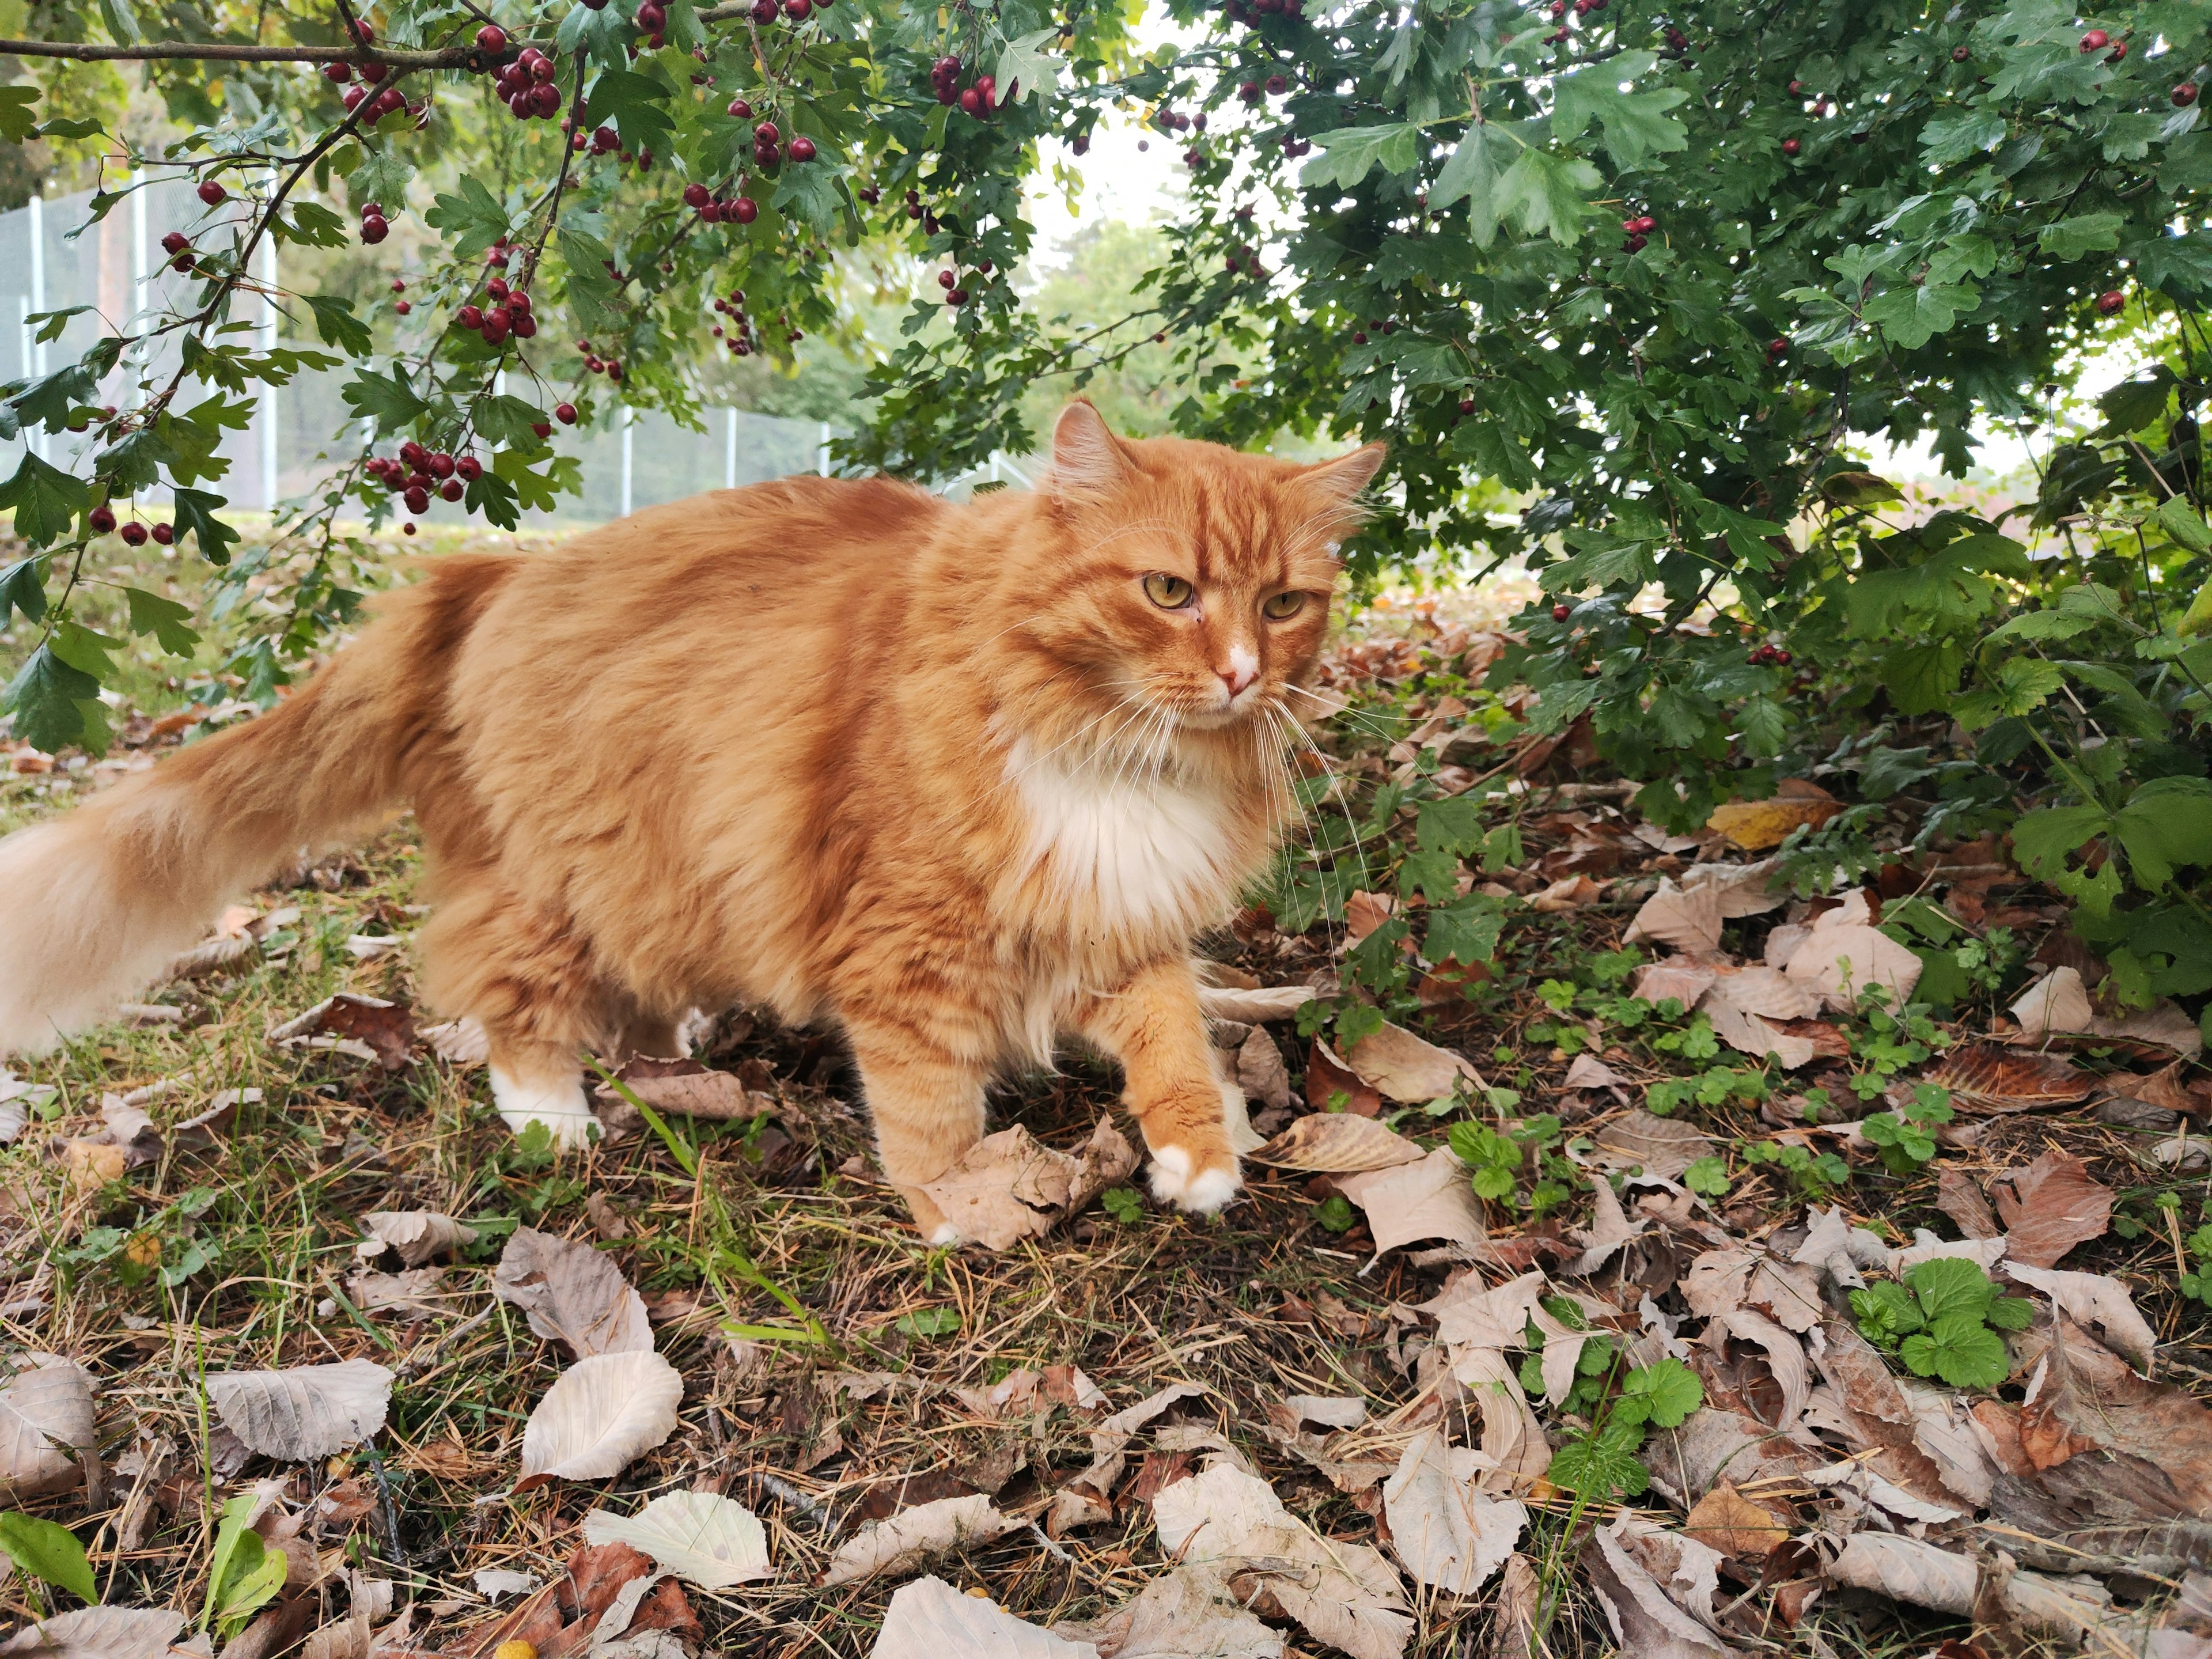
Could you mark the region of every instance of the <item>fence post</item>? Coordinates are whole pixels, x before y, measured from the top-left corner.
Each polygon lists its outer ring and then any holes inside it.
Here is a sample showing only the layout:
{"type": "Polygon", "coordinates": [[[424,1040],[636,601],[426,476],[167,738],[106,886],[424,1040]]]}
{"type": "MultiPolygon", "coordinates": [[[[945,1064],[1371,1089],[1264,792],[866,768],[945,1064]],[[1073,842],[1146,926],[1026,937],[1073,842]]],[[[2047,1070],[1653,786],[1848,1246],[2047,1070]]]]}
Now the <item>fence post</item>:
{"type": "Polygon", "coordinates": [[[620,515],[627,518],[632,512],[634,453],[634,431],[635,412],[632,406],[623,404],[622,410],[620,515]]]}
{"type": "MultiPolygon", "coordinates": [[[[28,199],[29,220],[31,293],[26,316],[43,313],[47,309],[45,290],[45,260],[42,187],[35,185],[28,199]]],[[[47,349],[45,343],[33,343],[33,331],[26,321],[24,337],[27,372],[42,378],[46,374],[47,349]]],[[[26,430],[28,445],[42,460],[50,459],[50,442],[43,430],[26,430]]]]}
{"type": "Polygon", "coordinates": [[[737,487],[738,411],[734,407],[726,410],[725,467],[725,488],[732,489],[737,487]]]}
{"type": "Polygon", "coordinates": [[[830,477],[831,471],[830,448],[831,428],[830,423],[825,421],[820,423],[817,452],[817,472],[820,477],[830,477]]]}
{"type": "MultiPolygon", "coordinates": [[[[265,383],[261,391],[258,412],[263,503],[264,510],[274,513],[279,500],[278,470],[278,422],[277,387],[265,383]]],[[[261,349],[269,353],[276,348],[279,315],[276,293],[278,281],[276,241],[273,234],[263,237],[261,247],[262,310],[257,331],[261,349]]]]}
{"type": "Polygon", "coordinates": [[[131,265],[133,307],[131,319],[136,325],[133,337],[143,338],[147,328],[146,315],[150,307],[148,289],[150,275],[149,269],[145,175],[143,168],[134,169],[131,177],[131,265]]]}

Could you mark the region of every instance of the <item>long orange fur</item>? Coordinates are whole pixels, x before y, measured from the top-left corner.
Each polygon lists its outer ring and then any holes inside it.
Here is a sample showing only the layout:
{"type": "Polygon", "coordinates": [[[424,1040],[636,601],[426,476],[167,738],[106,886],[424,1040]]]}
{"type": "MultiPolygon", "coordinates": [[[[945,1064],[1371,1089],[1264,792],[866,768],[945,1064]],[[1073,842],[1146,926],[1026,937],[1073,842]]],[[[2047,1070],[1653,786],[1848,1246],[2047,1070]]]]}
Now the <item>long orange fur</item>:
{"type": "Polygon", "coordinates": [[[497,1104],[513,1124],[542,1117],[568,1139],[588,1130],[579,1050],[668,1052],[687,1009],[765,1004],[787,1022],[835,1021],[853,1046],[887,1171],[928,1237],[951,1232],[921,1190],[983,1133],[985,1085],[1008,1063],[1048,1061],[1056,1039],[1074,1033],[1120,1060],[1161,1195],[1197,1210],[1225,1203],[1239,1179],[1225,1121],[1232,1096],[1205,1037],[1190,954],[1194,934],[1224,920],[1285,826],[1293,693],[1315,665],[1356,496],[1381,460],[1378,446],[1310,468],[1180,440],[1121,441],[1081,402],[1062,414],[1046,486],[955,505],[893,481],[786,480],[654,508],[538,554],[450,556],[382,602],[380,617],[298,693],[262,719],[201,742],[63,817],[0,842],[0,1049],[34,1050],[101,1015],[298,848],[355,834],[403,804],[417,815],[434,913],[419,937],[427,1000],[485,1025],[497,1104]]]}

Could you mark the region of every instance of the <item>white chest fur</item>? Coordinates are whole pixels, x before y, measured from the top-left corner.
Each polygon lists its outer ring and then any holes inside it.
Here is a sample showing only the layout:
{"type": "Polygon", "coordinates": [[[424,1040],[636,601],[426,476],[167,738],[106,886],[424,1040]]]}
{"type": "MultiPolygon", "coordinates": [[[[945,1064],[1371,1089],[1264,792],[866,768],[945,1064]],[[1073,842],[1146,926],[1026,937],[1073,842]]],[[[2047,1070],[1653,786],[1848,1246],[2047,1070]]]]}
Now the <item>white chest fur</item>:
{"type": "Polygon", "coordinates": [[[1219,790],[1176,772],[1121,764],[1114,755],[1038,755],[1024,739],[1009,747],[1006,775],[1019,798],[1030,826],[1027,871],[1038,873],[1065,897],[1091,908],[1095,923],[1115,931],[1190,930],[1229,896],[1232,879],[1230,810],[1219,790]]]}

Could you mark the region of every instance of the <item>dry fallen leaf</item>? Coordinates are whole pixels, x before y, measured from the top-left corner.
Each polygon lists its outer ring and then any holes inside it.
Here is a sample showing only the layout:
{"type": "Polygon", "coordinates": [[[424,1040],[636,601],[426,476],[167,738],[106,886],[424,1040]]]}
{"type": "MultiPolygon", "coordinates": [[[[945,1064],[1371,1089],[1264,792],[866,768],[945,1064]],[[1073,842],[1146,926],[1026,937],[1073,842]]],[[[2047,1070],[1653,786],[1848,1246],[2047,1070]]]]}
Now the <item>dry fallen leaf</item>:
{"type": "Polygon", "coordinates": [[[1892,1008],[1907,1003],[1923,969],[1919,956],[1863,921],[1845,920],[1865,913],[1864,902],[1824,913],[1790,956],[1784,970],[1790,979],[1818,991],[1829,1008],[1849,1013],[1856,1006],[1858,995],[1870,986],[1881,986],[1888,992],[1892,1008]]]}
{"type": "Polygon", "coordinates": [[[1461,1596],[1474,1595],[1513,1553],[1528,1521],[1526,1509],[1518,1500],[1490,1498],[1477,1489],[1476,1480],[1490,1462],[1473,1449],[1449,1446],[1434,1427],[1421,1431],[1407,1447],[1395,1473],[1382,1488],[1392,1550],[1418,1582],[1461,1596]]]}
{"type": "Polygon", "coordinates": [[[645,1451],[661,1444],[675,1429],[683,1394],[683,1381],[674,1367],[657,1352],[635,1350],[594,1355],[577,1362],[558,1377],[528,1420],[523,1438],[520,1491],[552,1480],[604,1480],[616,1475],[645,1451]]]}
{"type": "Polygon", "coordinates": [[[2061,965],[2034,983],[2015,1000],[2008,1011],[2021,1028],[2021,1041],[2039,1041],[2055,1035],[2097,1036],[2160,1046],[2193,1058],[2203,1051],[2203,1039],[2199,1024],[2168,1000],[2160,999],[2150,1009],[2130,1011],[2117,1019],[2096,1013],[2078,969],[2061,965]]]}
{"type": "Polygon", "coordinates": [[[1398,1575],[1372,1547],[1322,1538],[1286,1511],[1267,1483],[1224,1462],[1164,1489],[1153,1500],[1154,1520],[1163,1551],[1181,1560],[1212,1565],[1226,1577],[1244,1574],[1261,1579],[1277,1603],[1319,1641],[1342,1649],[1356,1659],[1399,1659],[1415,1627],[1398,1575]]]}
{"type": "Polygon", "coordinates": [[[1561,914],[1584,908],[1599,901],[1603,890],[1601,884],[1584,875],[1569,875],[1554,881],[1527,898],[1526,902],[1529,908],[1543,913],[1561,914]]]}
{"type": "Polygon", "coordinates": [[[38,1659],[165,1659],[185,1620],[182,1613],[96,1605],[61,1613],[29,1626],[0,1646],[0,1654],[38,1656],[38,1659]]]}
{"type": "Polygon", "coordinates": [[[1798,787],[1797,793],[1780,793],[1763,801],[1731,801],[1715,810],[1705,827],[1725,836],[1732,844],[1748,851],[1760,851],[1779,846],[1797,827],[1820,825],[1844,810],[1842,803],[1801,779],[1785,781],[1798,787]]]}
{"type": "Polygon", "coordinates": [[[1718,978],[1717,967],[1692,961],[1686,957],[1668,957],[1641,969],[1632,991],[1635,999],[1656,1005],[1672,999],[1685,1009],[1692,1007],[1718,978]]]}
{"type": "Polygon", "coordinates": [[[866,1526],[835,1552],[823,1582],[826,1587],[852,1583],[884,1574],[909,1571],[929,1557],[994,1540],[1024,1523],[999,1511],[986,1495],[973,1494],[920,1504],[866,1526]]]}
{"type": "Polygon", "coordinates": [[[356,994],[339,993],[270,1030],[270,1040],[280,1048],[328,1048],[376,1061],[389,1072],[398,1072],[409,1063],[414,1036],[411,1012],[404,1005],[356,994]]]}
{"type": "Polygon", "coordinates": [[[78,1454],[95,1445],[95,1419],[93,1379],[88,1372],[69,1359],[49,1353],[30,1352],[14,1357],[14,1370],[0,1391],[0,1500],[12,1502],[75,1486],[83,1477],[78,1454]]]}
{"type": "Polygon", "coordinates": [[[621,1542],[640,1551],[666,1570],[706,1589],[715,1590],[773,1576],[763,1528],[752,1511],[732,1499],[711,1492],[691,1491],[664,1493],[633,1516],[621,1516],[595,1508],[584,1517],[586,1540],[594,1545],[621,1542]]]}
{"type": "Polygon", "coordinates": [[[1273,1109],[1287,1109],[1292,1098],[1287,1066],[1276,1041],[1260,1024],[1254,1024],[1237,1054],[1237,1081],[1249,1099],[1256,1101],[1273,1109]]]}
{"type": "Polygon", "coordinates": [[[1389,1099],[1403,1103],[1420,1103],[1449,1095],[1462,1080],[1480,1090],[1485,1085],[1472,1064],[1460,1055],[1430,1042],[1402,1027],[1386,1023],[1380,1030],[1358,1041],[1346,1053],[1346,1059],[1355,1075],[1389,1099]]]}
{"type": "Polygon", "coordinates": [[[1252,1161],[1277,1167],[1328,1173],[1346,1173],[1383,1169],[1419,1161],[1425,1155],[1420,1146],[1375,1120],[1346,1113],[1323,1113],[1302,1115],[1281,1133],[1250,1154],[1252,1161]]]}
{"type": "MultiPolygon", "coordinates": [[[[1622,937],[1626,942],[1650,939],[1694,956],[1710,955],[1718,950],[1723,918],[1719,890],[1711,886],[1686,890],[1663,876],[1657,890],[1643,905],[1622,937]]],[[[1648,996],[1640,983],[1636,994],[1655,1001],[1676,992],[1662,992],[1648,996]]]]}
{"type": "Polygon", "coordinates": [[[494,1292],[502,1300],[525,1310],[531,1329],[543,1338],[560,1342],[579,1359],[599,1354],[651,1351],[654,1345],[645,1304],[611,1259],[588,1243],[562,1239],[529,1227],[518,1227],[507,1242],[493,1276],[494,1292]]]}
{"type": "Polygon", "coordinates": [[[1640,1165],[1647,1174],[1674,1181],[1692,1163],[1715,1153],[1714,1143],[1687,1123],[1638,1109],[1604,1125],[1594,1135],[1595,1160],[1611,1170],[1640,1165]]]}
{"type": "Polygon", "coordinates": [[[2008,1234],[2007,1261],[2034,1267],[2051,1268],[2075,1245],[2102,1236],[2107,1229],[2114,1196],[2112,1190],[2093,1179],[2081,1159],[2056,1150],[2045,1152],[2027,1168],[2003,1172],[1992,1181],[1990,1193],[2008,1234]]]}
{"type": "Polygon", "coordinates": [[[1316,1113],[1344,1113],[1370,1118],[1379,1116],[1383,1101],[1380,1093],[1359,1078],[1321,1037],[1311,1039],[1306,1062],[1304,1089],[1308,1105],[1316,1113]]]}
{"type": "MultiPolygon", "coordinates": [[[[1097,1652],[1112,1659],[1285,1659],[1285,1638],[1247,1609],[1217,1573],[1200,1565],[1183,1565],[1149,1582],[1134,1599],[1094,1626],[1061,1631],[1096,1644],[1097,1652]]],[[[982,1659],[975,1649],[937,1650],[917,1659],[982,1659]]]]}
{"type": "Polygon", "coordinates": [[[1364,1211],[1377,1255],[1411,1242],[1439,1240],[1471,1248],[1484,1242],[1486,1225],[1465,1168],[1447,1147],[1433,1150],[1418,1163],[1342,1176],[1334,1183],[1345,1197],[1364,1211]]]}
{"type": "Polygon", "coordinates": [[[2087,1098],[2094,1079],[2059,1056],[2023,1052],[1986,1043],[1968,1043],[1954,1048],[1923,1075],[1923,1081],[1948,1090],[1954,1105],[1970,1111],[1996,1114],[2071,1104],[2087,1098]]]}
{"type": "Polygon", "coordinates": [[[1200,1011],[1209,1019],[1254,1024],[1290,1018],[1319,994],[1310,987],[1291,985],[1245,989],[1231,987],[1201,987],[1199,992],[1200,1011]]]}
{"type": "Polygon", "coordinates": [[[1789,1529],[1770,1510],[1742,1496],[1730,1481],[1723,1479],[1703,1497],[1691,1510],[1683,1526],[1685,1534],[1724,1554],[1758,1559],[1790,1535],[1789,1529]]]}
{"type": "Polygon", "coordinates": [[[929,1576],[901,1587],[890,1599],[871,1659],[1099,1659],[1099,1650],[1091,1643],[1072,1641],[1018,1619],[985,1598],[961,1594],[940,1579],[929,1576]]]}
{"type": "Polygon", "coordinates": [[[270,1370],[214,1374],[205,1379],[208,1395],[225,1426],[252,1450],[286,1463],[327,1456],[374,1437],[384,1426],[395,1373],[369,1360],[356,1359],[341,1363],[270,1370]]]}
{"type": "MultiPolygon", "coordinates": [[[[735,1073],[711,1070],[689,1058],[672,1060],[635,1056],[616,1073],[623,1088],[658,1112],[714,1121],[734,1121],[775,1114],[779,1106],[775,1096],[750,1089],[735,1073]]],[[[621,1091],[602,1082],[594,1090],[595,1099],[606,1115],[625,1107],[635,1112],[621,1091]]]]}
{"type": "Polygon", "coordinates": [[[1766,913],[1787,903],[1790,895],[1786,882],[1778,891],[1773,886],[1779,860],[1771,858],[1747,864],[1698,863],[1680,873],[1678,884],[1686,892],[1709,888],[1716,892],[1723,920],[1766,913]]]}
{"type": "Polygon", "coordinates": [[[1719,1553],[1692,1539],[1664,1532],[1626,1511],[1609,1526],[1593,1531],[1581,1557],[1595,1593],[1623,1653],[1656,1659],[1708,1659],[1739,1653],[1690,1609],[1708,1613],[1719,1553]]]}
{"type": "Polygon", "coordinates": [[[1938,1168],[1936,1206],[1950,1218],[1966,1238],[1978,1240],[1998,1237],[2002,1231],[1985,1197],[1970,1176],[1955,1165],[1947,1163],[1938,1168]]]}
{"type": "Polygon", "coordinates": [[[2016,1264],[2008,1260],[2004,1270],[2012,1279],[2046,1294],[2066,1316],[2082,1325],[2101,1328],[2106,1345],[2148,1374],[2157,1343],[2154,1331],[2134,1304],[2125,1287],[2110,1276],[2016,1264]]]}
{"type": "Polygon", "coordinates": [[[963,1238],[994,1250],[1006,1250],[1024,1238],[1038,1236],[1089,1203],[1099,1192],[1127,1176],[1136,1168],[1138,1155],[1109,1119],[1102,1118],[1080,1154],[1069,1155],[1039,1143],[1019,1124],[983,1138],[944,1175],[921,1188],[963,1238]]]}
{"type": "Polygon", "coordinates": [[[1527,1556],[1517,1552],[1507,1559],[1501,1573],[1487,1637],[1480,1650],[1480,1659],[1537,1659],[1541,1650],[1536,1641],[1536,1626],[1541,1607],[1541,1583],[1535,1564],[1527,1556]]]}
{"type": "Polygon", "coordinates": [[[362,1226],[368,1237],[355,1248],[358,1260],[373,1260],[388,1248],[398,1252],[404,1265],[413,1268],[441,1253],[475,1242],[477,1231],[450,1216],[434,1211],[376,1212],[362,1216],[362,1226]]]}

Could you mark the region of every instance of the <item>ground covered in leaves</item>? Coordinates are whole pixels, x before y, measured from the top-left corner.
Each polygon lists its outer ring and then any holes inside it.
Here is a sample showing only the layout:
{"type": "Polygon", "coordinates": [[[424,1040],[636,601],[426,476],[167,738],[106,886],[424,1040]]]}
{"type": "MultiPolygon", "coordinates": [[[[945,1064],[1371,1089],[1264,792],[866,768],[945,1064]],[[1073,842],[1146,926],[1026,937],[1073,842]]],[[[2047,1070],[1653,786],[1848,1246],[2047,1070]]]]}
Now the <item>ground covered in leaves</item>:
{"type": "MultiPolygon", "coordinates": [[[[2200,1036],[2179,1010],[2118,1010],[2057,902],[2019,875],[2001,838],[1909,850],[1909,796],[1855,871],[1821,833],[1863,780],[1832,765],[1689,834],[1643,822],[1572,733],[1532,736],[1513,697],[1474,689],[1504,641],[1463,619],[1384,608],[1330,660],[1340,713],[1316,720],[1304,852],[1209,952],[1216,1039],[1249,1096],[1257,1146],[1244,1198],[1212,1221],[1164,1213],[1144,1197],[1110,1074],[1079,1056],[1000,1091],[997,1136],[945,1184],[983,1246],[926,1249],[872,1170],[853,1078],[833,1039],[731,1011],[698,1026],[688,1060],[629,1066],[599,1091],[609,1139],[576,1156],[501,1127],[468,1031],[413,1007],[409,827],[291,872],[240,907],[124,1021],[0,1079],[0,1310],[10,1373],[0,1394],[4,1615],[67,1653],[387,1654],[869,1655],[1147,1656],[1843,1653],[2212,1653],[2212,1416],[2203,1408],[2212,1267],[2200,1036]]],[[[0,810],[21,823],[195,735],[204,720],[121,713],[110,760],[15,752],[0,810]]]]}

